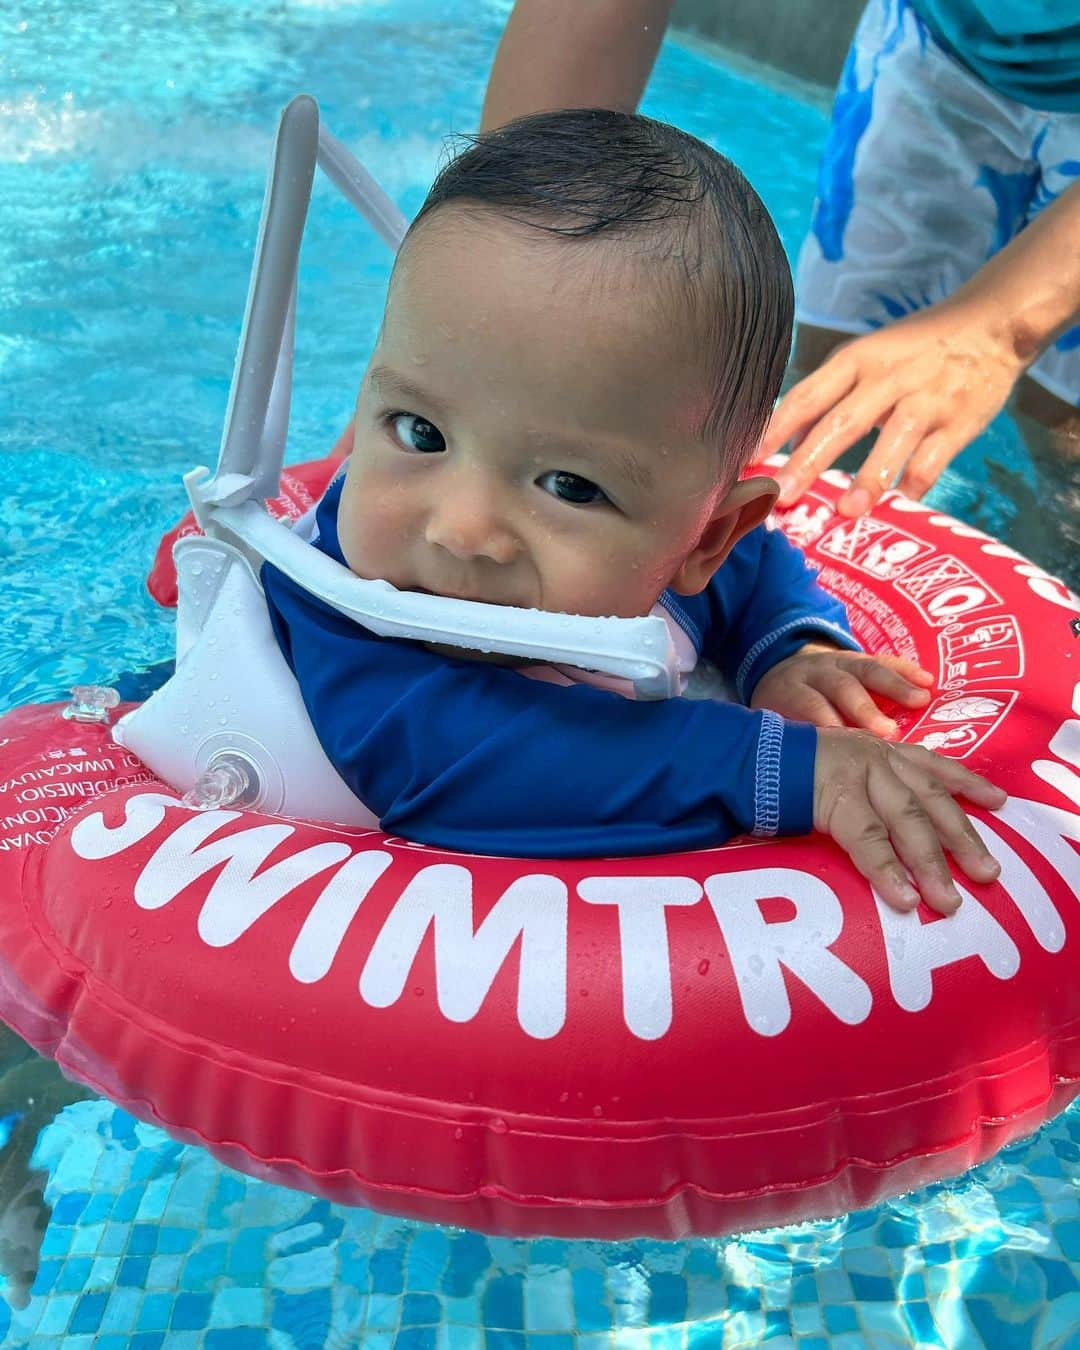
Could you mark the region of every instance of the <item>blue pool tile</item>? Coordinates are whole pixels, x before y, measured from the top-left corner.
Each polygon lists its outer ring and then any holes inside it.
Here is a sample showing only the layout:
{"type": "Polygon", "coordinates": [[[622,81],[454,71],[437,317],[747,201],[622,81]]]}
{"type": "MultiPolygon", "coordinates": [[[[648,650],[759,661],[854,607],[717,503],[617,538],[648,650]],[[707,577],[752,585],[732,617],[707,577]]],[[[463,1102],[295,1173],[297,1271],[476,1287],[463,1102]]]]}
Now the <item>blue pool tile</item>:
{"type": "Polygon", "coordinates": [[[228,1253],[228,1272],[233,1278],[242,1280],[248,1277],[259,1277],[265,1269],[267,1260],[266,1243],[269,1230],[263,1229],[241,1230],[237,1233],[228,1253]]]}
{"type": "Polygon", "coordinates": [[[136,1326],[139,1307],[143,1296],[139,1290],[127,1288],[117,1288],[112,1290],[102,1320],[102,1330],[108,1332],[128,1332],[136,1326]]]}
{"type": "Polygon", "coordinates": [[[441,1282],[441,1292],[453,1297],[460,1297],[473,1293],[479,1281],[492,1266],[490,1247],[484,1235],[470,1231],[452,1234],[449,1246],[447,1266],[441,1282]]]}
{"type": "Polygon", "coordinates": [[[141,1302],[137,1324],[140,1331],[152,1332],[165,1330],[169,1327],[174,1297],[168,1293],[147,1293],[141,1302]]]}
{"type": "Polygon", "coordinates": [[[79,1299],[72,1314],[68,1330],[73,1335],[94,1333],[98,1331],[108,1298],[108,1294],[103,1292],[85,1293],[79,1299]]]}
{"type": "Polygon", "coordinates": [[[210,1319],[211,1325],[218,1328],[232,1328],[246,1326],[262,1326],[266,1319],[269,1300],[269,1293],[260,1288],[230,1287],[219,1288],[214,1295],[210,1319]]]}
{"type": "Polygon", "coordinates": [[[527,1338],[522,1331],[503,1329],[486,1329],[484,1342],[485,1350],[529,1350],[527,1338]]]}
{"type": "Polygon", "coordinates": [[[522,1275],[494,1273],[489,1280],[482,1299],[483,1318],[485,1327],[495,1329],[519,1330],[524,1328],[524,1309],[523,1280],[522,1275]]]}
{"type": "Polygon", "coordinates": [[[916,1341],[920,1347],[939,1347],[945,1345],[934,1321],[929,1306],[926,1302],[916,1300],[905,1302],[902,1307],[902,1311],[914,1335],[912,1339],[916,1341]]]}
{"type": "Polygon", "coordinates": [[[132,1335],[128,1343],[130,1350],[161,1350],[165,1343],[165,1333],[160,1331],[152,1332],[139,1331],[132,1335]]]}
{"type": "Polygon", "coordinates": [[[44,1295],[52,1289],[63,1263],[57,1259],[49,1259],[41,1261],[31,1289],[33,1295],[44,1295]]]}
{"type": "Polygon", "coordinates": [[[78,1299],[73,1295],[55,1295],[47,1301],[36,1330],[38,1335],[48,1335],[59,1336],[65,1332],[78,1299]]]}
{"type": "Polygon", "coordinates": [[[727,1299],[729,1308],[733,1311],[756,1311],[761,1309],[761,1293],[759,1289],[740,1285],[730,1284],[727,1288],[727,1299]]]}
{"type": "Polygon", "coordinates": [[[149,1257],[126,1257],[121,1260],[116,1282],[121,1286],[132,1287],[142,1289],[146,1287],[147,1275],[149,1267],[149,1257]]]}
{"type": "Polygon", "coordinates": [[[142,1186],[128,1186],[120,1193],[113,1206],[112,1217],[115,1222],[131,1223],[136,1217],[142,1193],[142,1186]]]}
{"type": "Polygon", "coordinates": [[[54,1223],[67,1226],[75,1224],[82,1214],[91,1198],[91,1194],[87,1192],[70,1192],[60,1196],[53,1207],[52,1219],[54,1223]]]}
{"type": "Polygon", "coordinates": [[[1080,1261],[1080,1220],[1068,1220],[1056,1224],[1054,1230],[1055,1235],[1064,1255],[1071,1261],[1080,1261]]]}
{"type": "Polygon", "coordinates": [[[1064,1294],[1074,1292],[1080,1287],[1073,1269],[1064,1261],[1035,1256],[1032,1259],[1044,1277],[1046,1299],[1053,1300],[1064,1294]]]}
{"type": "Polygon", "coordinates": [[[141,1222],[159,1221],[164,1214],[170,1200],[174,1179],[172,1175],[156,1177],[148,1182],[141,1197],[138,1209],[138,1217],[141,1222]]]}
{"type": "Polygon", "coordinates": [[[98,1246],[98,1255],[119,1257],[124,1255],[130,1230],[127,1224],[116,1222],[109,1222],[106,1227],[98,1246]]]}
{"type": "Polygon", "coordinates": [[[167,1256],[159,1255],[150,1259],[145,1288],[152,1290],[172,1290],[178,1288],[181,1282],[181,1272],[184,1260],[183,1256],[167,1256]]]}
{"type": "Polygon", "coordinates": [[[893,1302],[896,1292],[893,1282],[886,1277],[861,1274],[850,1270],[848,1274],[855,1299],[859,1301],[878,1301],[893,1302]]]}
{"type": "Polygon", "coordinates": [[[401,1319],[402,1324],[408,1326],[435,1324],[442,1320],[442,1309],[438,1298],[429,1294],[406,1294],[403,1300],[401,1319]]]}
{"type": "Polygon", "coordinates": [[[70,1254],[91,1255],[96,1253],[104,1232],[104,1224],[88,1224],[81,1222],[71,1230],[69,1248],[70,1254]]]}
{"type": "Polygon", "coordinates": [[[105,1190],[92,1194],[82,1215],[82,1222],[87,1223],[96,1223],[106,1221],[111,1215],[115,1196],[110,1192],[105,1190]]]}
{"type": "Polygon", "coordinates": [[[66,1256],[69,1248],[71,1230],[51,1223],[46,1229],[42,1237],[41,1252],[44,1257],[66,1256]]]}
{"type": "Polygon", "coordinates": [[[828,1331],[834,1334],[857,1330],[858,1325],[855,1311],[850,1305],[827,1305],[824,1309],[825,1324],[828,1331]]]}
{"type": "Polygon", "coordinates": [[[129,1338],[125,1335],[114,1333],[108,1333],[103,1335],[99,1334],[95,1338],[94,1344],[95,1350],[128,1350],[129,1338]]]}
{"type": "Polygon", "coordinates": [[[171,1328],[177,1330],[201,1330],[208,1325],[212,1297],[206,1293],[182,1292],[177,1295],[173,1305],[170,1323],[171,1328]]]}
{"type": "MultiPolygon", "coordinates": [[[[271,1343],[263,1328],[243,1328],[211,1329],[207,1331],[203,1344],[203,1350],[267,1350],[271,1343]]],[[[299,1340],[295,1342],[296,1350],[322,1350],[324,1343],[303,1342],[299,1340]]],[[[171,1345],[167,1350],[174,1350],[171,1345]]]]}
{"type": "Polygon", "coordinates": [[[203,1289],[217,1281],[224,1271],[227,1263],[228,1249],[225,1243],[217,1242],[193,1250],[185,1262],[183,1283],[190,1289],[203,1289]]]}
{"type": "Polygon", "coordinates": [[[682,1277],[671,1272],[656,1271],[649,1275],[649,1293],[648,1320],[650,1325],[660,1324],[681,1323],[686,1319],[687,1309],[687,1283],[682,1277]]]}
{"type": "Polygon", "coordinates": [[[399,1325],[401,1304],[399,1299],[391,1296],[373,1293],[368,1298],[367,1303],[366,1326],[378,1330],[396,1329],[399,1325]]]}
{"type": "Polygon", "coordinates": [[[579,1268],[572,1271],[572,1281],[577,1328],[582,1332],[607,1331],[613,1326],[611,1312],[605,1301],[605,1285],[602,1271],[586,1268],[579,1268]]]}
{"type": "Polygon", "coordinates": [[[85,1290],[93,1264],[92,1259],[88,1257],[71,1257],[63,1263],[60,1271],[54,1283],[54,1289],[59,1291],[77,1293],[85,1290]]]}
{"type": "Polygon", "coordinates": [[[399,1245],[378,1250],[372,1253],[369,1262],[372,1292],[382,1294],[400,1294],[403,1289],[403,1252],[399,1245]]]}
{"type": "Polygon", "coordinates": [[[158,1231],[155,1226],[144,1223],[135,1223],[131,1229],[126,1252],[130,1256],[148,1256],[153,1254],[157,1248],[158,1231]]]}
{"type": "Polygon", "coordinates": [[[796,1304],[816,1303],[818,1299],[818,1294],[816,1281],[812,1275],[801,1275],[792,1280],[791,1291],[791,1303],[796,1304]]]}
{"type": "Polygon", "coordinates": [[[400,1328],[394,1343],[395,1350],[437,1350],[437,1332],[434,1326],[417,1327],[413,1326],[400,1328]]]}
{"type": "Polygon", "coordinates": [[[292,1338],[298,1350],[316,1350],[326,1344],[330,1329],[332,1314],[329,1289],[320,1288],[301,1293],[290,1293],[273,1290],[271,1325],[274,1329],[283,1331],[292,1338]]]}
{"type": "MultiPolygon", "coordinates": [[[[163,1225],[155,1230],[157,1235],[156,1249],[158,1253],[172,1255],[183,1254],[191,1250],[198,1236],[196,1231],[171,1225],[163,1225]]],[[[245,1237],[246,1233],[241,1233],[236,1236],[238,1242],[245,1237]]]]}
{"type": "Polygon", "coordinates": [[[1006,1321],[1001,1317],[990,1299],[979,1297],[965,1299],[965,1309],[985,1345],[996,1350],[1030,1350],[1033,1344],[1033,1334],[1036,1318],[1032,1317],[1023,1321],[1006,1321]]]}

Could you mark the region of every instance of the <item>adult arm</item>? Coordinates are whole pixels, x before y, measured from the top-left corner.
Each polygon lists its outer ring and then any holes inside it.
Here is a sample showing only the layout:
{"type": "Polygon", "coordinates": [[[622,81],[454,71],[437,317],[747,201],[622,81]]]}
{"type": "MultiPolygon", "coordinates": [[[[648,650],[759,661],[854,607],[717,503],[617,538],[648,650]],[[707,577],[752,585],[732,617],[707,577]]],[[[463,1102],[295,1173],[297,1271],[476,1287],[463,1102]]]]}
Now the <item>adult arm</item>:
{"type": "Polygon", "coordinates": [[[378,638],[323,606],[267,564],[263,577],[277,639],[298,681],[314,729],[328,757],[351,790],[378,816],[383,828],[421,842],[468,851],[525,856],[635,855],[715,845],[740,832],[806,834],[812,827],[815,729],[734,705],[677,700],[637,703],[589,686],[564,687],[533,680],[505,667],[445,657],[412,642],[378,638]]]}
{"type": "Polygon", "coordinates": [[[1080,316],[1080,184],[1073,185],[947,300],[843,345],[816,371],[795,385],[777,407],[758,455],[762,459],[793,439],[796,447],[780,474],[782,504],[794,501],[836,458],[875,426],[882,428],[878,440],[838,508],[847,515],[859,515],[870,509],[901,472],[900,491],[919,498],[932,486],[947,464],[999,414],[1017,381],[1040,354],[1080,316]]]}
{"type": "Polygon", "coordinates": [[[567,107],[602,107],[631,112],[636,108],[656,58],[674,0],[517,0],[499,45],[485,97],[481,128],[487,131],[525,114],[567,107]]]}

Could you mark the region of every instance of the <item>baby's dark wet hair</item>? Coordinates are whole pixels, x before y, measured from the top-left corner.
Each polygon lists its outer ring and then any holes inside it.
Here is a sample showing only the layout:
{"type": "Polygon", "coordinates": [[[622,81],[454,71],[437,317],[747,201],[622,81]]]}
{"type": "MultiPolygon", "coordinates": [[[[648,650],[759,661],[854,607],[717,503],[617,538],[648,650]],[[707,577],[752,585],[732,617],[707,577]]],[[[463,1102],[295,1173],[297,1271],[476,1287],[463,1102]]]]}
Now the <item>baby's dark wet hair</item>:
{"type": "Polygon", "coordinates": [[[689,312],[678,315],[695,326],[709,394],[696,432],[723,450],[723,476],[732,477],[745,466],[760,438],[779,390],[790,346],[793,316],[791,270],[769,213],[744,176],[730,161],[686,132],[646,117],[599,109],[570,109],[527,116],[475,137],[441,169],[409,232],[447,204],[481,205],[554,236],[578,239],[639,236],[643,257],[678,261],[678,292],[689,312]]]}

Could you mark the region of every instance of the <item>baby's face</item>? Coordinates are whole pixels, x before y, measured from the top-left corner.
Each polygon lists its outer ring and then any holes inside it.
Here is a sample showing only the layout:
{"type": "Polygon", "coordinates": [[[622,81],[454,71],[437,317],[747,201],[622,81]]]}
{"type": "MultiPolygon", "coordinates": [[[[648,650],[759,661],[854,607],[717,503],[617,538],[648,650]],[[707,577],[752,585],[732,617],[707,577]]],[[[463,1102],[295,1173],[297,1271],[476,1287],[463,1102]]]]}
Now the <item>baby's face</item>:
{"type": "Polygon", "coordinates": [[[685,580],[679,570],[708,522],[717,501],[717,452],[694,436],[702,411],[703,381],[689,344],[675,344],[673,320],[663,320],[643,262],[609,261],[607,242],[571,246],[490,214],[448,207],[426,222],[408,243],[394,274],[379,342],[361,388],[356,415],[355,442],[339,514],[340,545],[353,572],[403,589],[557,612],[630,617],[647,613],[665,587],[685,580]]]}

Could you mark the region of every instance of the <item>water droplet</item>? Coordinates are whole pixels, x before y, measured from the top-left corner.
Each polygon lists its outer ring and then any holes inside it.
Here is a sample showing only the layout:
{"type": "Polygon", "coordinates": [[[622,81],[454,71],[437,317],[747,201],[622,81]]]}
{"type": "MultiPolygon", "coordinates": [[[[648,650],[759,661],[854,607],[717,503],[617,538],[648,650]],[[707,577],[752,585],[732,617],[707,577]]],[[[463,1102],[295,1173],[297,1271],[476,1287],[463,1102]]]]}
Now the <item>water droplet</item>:
{"type": "Polygon", "coordinates": [[[508,1126],[506,1121],[500,1117],[494,1117],[490,1123],[490,1127],[493,1132],[500,1135],[505,1135],[508,1131],[508,1126]]]}
{"type": "Polygon", "coordinates": [[[464,1132],[461,1127],[455,1127],[453,1134],[455,1140],[460,1140],[463,1138],[464,1132]]]}
{"type": "Polygon", "coordinates": [[[697,969],[699,974],[703,976],[708,973],[710,966],[710,960],[707,958],[703,958],[698,964],[697,969]]]}

